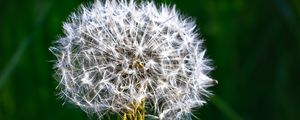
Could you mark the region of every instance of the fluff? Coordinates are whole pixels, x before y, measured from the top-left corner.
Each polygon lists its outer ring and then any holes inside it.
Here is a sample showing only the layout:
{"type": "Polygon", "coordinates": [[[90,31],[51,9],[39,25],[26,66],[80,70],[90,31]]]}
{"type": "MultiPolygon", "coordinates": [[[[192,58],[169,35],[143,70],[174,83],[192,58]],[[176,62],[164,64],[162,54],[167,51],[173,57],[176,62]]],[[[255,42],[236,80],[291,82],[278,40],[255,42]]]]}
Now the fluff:
{"type": "Polygon", "coordinates": [[[196,32],[196,27],[195,23],[192,19],[182,16],[176,11],[174,6],[160,5],[158,8],[152,1],[148,2],[137,3],[132,0],[128,1],[124,0],[112,0],[100,1],[96,0],[94,3],[88,6],[81,6],[78,12],[73,13],[63,25],[65,36],[63,36],[54,43],[50,50],[57,58],[56,64],[54,66],[59,84],[57,88],[61,96],[70,102],[78,106],[89,114],[97,114],[100,120],[107,111],[112,113],[123,114],[129,111],[133,111],[132,105],[136,102],[141,102],[144,98],[146,106],[146,113],[148,117],[168,120],[187,119],[191,119],[192,108],[202,106],[205,102],[205,97],[210,95],[206,88],[213,85],[213,80],[207,76],[212,69],[209,65],[209,60],[204,57],[205,51],[202,46],[203,41],[196,32]]]}

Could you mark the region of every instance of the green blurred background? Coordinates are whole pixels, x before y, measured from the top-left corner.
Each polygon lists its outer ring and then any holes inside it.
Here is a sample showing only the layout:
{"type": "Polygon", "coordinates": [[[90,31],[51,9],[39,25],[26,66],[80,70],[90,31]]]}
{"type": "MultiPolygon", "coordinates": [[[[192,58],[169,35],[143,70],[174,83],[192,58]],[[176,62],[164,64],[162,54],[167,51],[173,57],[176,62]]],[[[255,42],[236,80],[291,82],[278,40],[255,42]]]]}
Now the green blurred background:
{"type": "MultiPolygon", "coordinates": [[[[210,75],[219,81],[219,84],[211,89],[215,95],[209,100],[208,104],[201,108],[195,109],[193,113],[202,120],[300,120],[300,63],[300,39],[300,0],[161,0],[156,3],[164,2],[171,4],[176,4],[178,8],[184,15],[191,16],[196,19],[201,36],[206,39],[205,44],[207,48],[207,56],[212,59],[215,69],[210,75]]],[[[59,100],[55,95],[56,93],[55,88],[57,83],[52,77],[53,72],[52,67],[52,61],[56,58],[49,52],[48,48],[62,33],[62,23],[72,11],[76,10],[81,3],[88,3],[88,0],[83,1],[77,0],[0,0],[0,120],[88,120],[89,118],[78,108],[69,104],[62,105],[63,101],[59,100]]]]}

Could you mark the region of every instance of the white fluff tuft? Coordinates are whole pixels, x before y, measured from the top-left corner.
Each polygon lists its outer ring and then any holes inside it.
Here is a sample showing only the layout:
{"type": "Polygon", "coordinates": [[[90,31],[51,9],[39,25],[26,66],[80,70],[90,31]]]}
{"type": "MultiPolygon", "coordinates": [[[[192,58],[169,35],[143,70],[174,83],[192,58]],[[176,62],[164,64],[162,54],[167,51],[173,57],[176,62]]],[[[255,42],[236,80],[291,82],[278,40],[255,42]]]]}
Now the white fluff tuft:
{"type": "Polygon", "coordinates": [[[206,75],[213,69],[208,65],[208,61],[204,56],[205,52],[202,47],[202,40],[198,38],[198,34],[195,31],[196,26],[193,20],[185,18],[177,13],[175,7],[171,7],[164,5],[158,7],[152,2],[143,2],[138,4],[131,0],[106,0],[105,2],[101,1],[96,1],[88,7],[82,6],[79,13],[74,13],[70,16],[69,21],[64,23],[65,36],[59,39],[50,49],[53,54],[57,57],[57,61],[55,65],[56,75],[59,81],[58,88],[62,97],[77,105],[88,113],[97,114],[100,118],[108,111],[121,114],[132,110],[132,104],[145,98],[146,105],[146,109],[153,112],[145,112],[150,116],[155,118],[168,120],[191,119],[191,108],[202,106],[205,102],[204,98],[210,94],[205,88],[213,85],[213,80],[206,75]]]}

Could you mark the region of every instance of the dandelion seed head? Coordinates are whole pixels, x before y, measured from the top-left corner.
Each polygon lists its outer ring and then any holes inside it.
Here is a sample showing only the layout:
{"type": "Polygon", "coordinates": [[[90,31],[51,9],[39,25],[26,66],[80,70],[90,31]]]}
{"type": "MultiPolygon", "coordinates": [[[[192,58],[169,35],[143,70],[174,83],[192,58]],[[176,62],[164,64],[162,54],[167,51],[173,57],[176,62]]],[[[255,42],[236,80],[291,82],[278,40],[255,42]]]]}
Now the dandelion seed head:
{"type": "Polygon", "coordinates": [[[208,65],[209,60],[204,57],[205,51],[202,46],[203,40],[199,38],[195,30],[196,26],[194,21],[181,15],[172,7],[165,5],[158,7],[151,1],[138,4],[131,0],[112,0],[100,1],[96,0],[91,6],[81,6],[79,12],[74,13],[70,16],[68,21],[64,23],[63,27],[65,32],[65,36],[61,37],[50,49],[57,58],[57,61],[55,65],[56,75],[59,81],[58,89],[61,96],[70,102],[75,104],[88,113],[97,114],[100,118],[108,111],[116,113],[125,113],[128,111],[133,111],[132,104],[146,99],[147,109],[154,109],[154,113],[148,116],[155,116],[160,119],[191,119],[191,109],[197,107],[202,106],[205,102],[205,96],[209,95],[207,88],[213,85],[213,80],[207,74],[213,69],[208,65]]]}

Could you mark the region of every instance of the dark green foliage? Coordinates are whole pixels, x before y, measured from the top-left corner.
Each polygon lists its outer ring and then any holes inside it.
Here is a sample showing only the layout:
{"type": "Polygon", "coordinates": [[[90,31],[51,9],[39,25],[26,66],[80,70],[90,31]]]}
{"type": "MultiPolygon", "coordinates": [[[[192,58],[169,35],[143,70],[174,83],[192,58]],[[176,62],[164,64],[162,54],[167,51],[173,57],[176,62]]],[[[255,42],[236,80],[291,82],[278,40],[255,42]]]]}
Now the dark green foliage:
{"type": "MultiPolygon", "coordinates": [[[[300,120],[300,98],[299,94],[300,90],[300,77],[298,76],[300,71],[300,34],[300,4],[299,0],[220,0],[216,1],[210,0],[158,0],[156,1],[171,4],[176,4],[177,8],[185,15],[190,16],[197,21],[198,27],[202,37],[207,40],[205,42],[208,57],[212,59],[216,70],[212,72],[211,76],[219,81],[219,84],[211,89],[216,96],[211,98],[207,105],[201,108],[195,108],[194,115],[203,120],[295,120],[300,120]]],[[[52,76],[53,72],[52,68],[54,57],[47,48],[61,35],[63,35],[62,26],[62,22],[66,20],[67,16],[78,7],[80,3],[88,3],[88,1],[68,0],[0,0],[0,7],[0,120],[86,120],[90,118],[78,108],[67,103],[63,105],[63,100],[57,99],[55,88],[57,83],[52,76]]]]}

